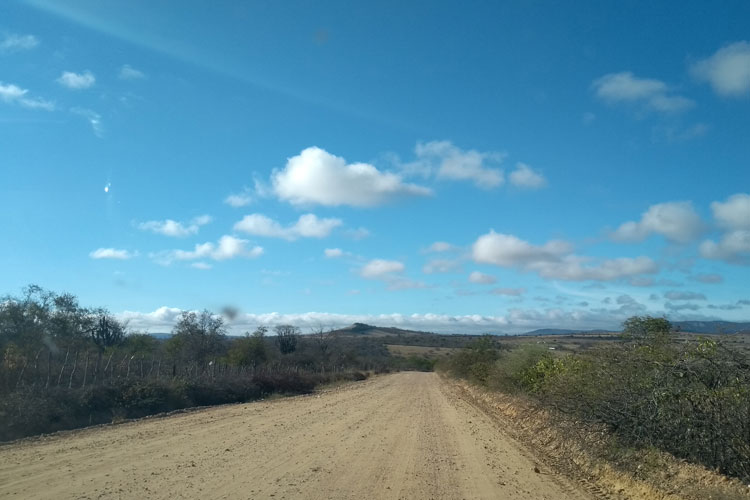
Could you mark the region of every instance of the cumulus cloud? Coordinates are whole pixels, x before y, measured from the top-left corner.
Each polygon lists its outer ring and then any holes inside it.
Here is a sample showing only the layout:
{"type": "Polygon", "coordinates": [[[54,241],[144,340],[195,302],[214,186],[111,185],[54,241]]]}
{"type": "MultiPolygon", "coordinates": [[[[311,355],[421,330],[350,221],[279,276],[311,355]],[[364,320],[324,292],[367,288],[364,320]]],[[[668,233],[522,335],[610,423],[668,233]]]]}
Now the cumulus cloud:
{"type": "Polygon", "coordinates": [[[303,150],[300,154],[289,159],[284,169],[272,173],[273,192],[281,199],[297,205],[318,204],[328,206],[346,205],[360,207],[375,206],[402,197],[427,196],[433,194],[430,189],[417,185],[404,183],[400,175],[388,172],[382,172],[372,165],[364,163],[347,164],[344,158],[335,156],[318,147],[311,147],[303,150]]]}
{"type": "Polygon", "coordinates": [[[728,229],[750,229],[750,194],[742,193],[731,195],[725,202],[715,202],[711,203],[711,207],[714,218],[721,227],[728,229]]]}
{"type": "Polygon", "coordinates": [[[12,104],[17,104],[30,109],[40,109],[50,111],[55,110],[55,103],[39,98],[33,98],[28,96],[28,90],[13,84],[5,84],[0,80],[0,101],[12,104]]]}
{"type": "Polygon", "coordinates": [[[87,89],[91,87],[95,84],[96,80],[95,76],[89,71],[87,70],[81,73],[77,73],[65,70],[57,80],[57,82],[67,88],[74,90],[78,90],[87,89]]]}
{"type": "Polygon", "coordinates": [[[462,150],[448,141],[432,141],[424,143],[418,143],[415,148],[416,162],[402,166],[405,172],[413,174],[420,174],[424,176],[434,176],[440,179],[473,181],[479,188],[491,188],[499,186],[505,181],[502,170],[489,166],[501,162],[504,155],[496,152],[480,152],[473,150],[462,150]]]}
{"type": "Polygon", "coordinates": [[[694,77],[702,81],[708,82],[717,94],[728,97],[735,97],[748,94],[750,90],[750,44],[746,41],[740,41],[725,46],[708,58],[698,61],[690,67],[694,77]]]}
{"type": "Polygon", "coordinates": [[[554,240],[540,246],[531,244],[512,235],[500,234],[490,230],[490,233],[480,236],[472,246],[472,256],[475,262],[489,264],[535,272],[544,278],[571,281],[610,281],[645,274],[652,274],[658,271],[657,265],[649,257],[623,258],[597,260],[572,254],[572,247],[564,241],[554,240]]]}
{"type": "Polygon", "coordinates": [[[681,243],[687,243],[696,239],[703,231],[705,226],[699,215],[695,211],[691,203],[686,201],[680,202],[670,202],[653,205],[643,214],[640,221],[631,221],[623,223],[618,229],[611,234],[612,240],[628,242],[642,241],[652,234],[659,234],[674,242],[681,243]]]}
{"type": "Polygon", "coordinates": [[[188,224],[168,219],[161,221],[148,221],[138,224],[137,227],[142,230],[173,237],[184,237],[196,234],[199,232],[201,226],[208,224],[213,220],[208,214],[193,218],[188,224]]]}
{"type": "Polygon", "coordinates": [[[144,79],[146,75],[141,71],[132,67],[128,64],[124,64],[120,69],[118,73],[118,78],[125,80],[133,80],[144,79]]]}
{"type": "Polygon", "coordinates": [[[647,257],[605,259],[600,261],[593,261],[589,258],[569,254],[558,262],[542,262],[529,266],[529,269],[534,270],[543,278],[571,281],[585,281],[589,280],[600,281],[610,281],[642,274],[653,274],[658,272],[658,267],[654,261],[647,257]]]}
{"type": "Polygon", "coordinates": [[[607,74],[597,79],[591,84],[597,98],[609,103],[626,103],[639,105],[651,110],[668,113],[682,111],[693,106],[694,102],[687,98],[673,94],[671,90],[667,84],[657,79],[639,78],[631,72],[620,72],[607,74]]]}
{"type": "Polygon", "coordinates": [[[473,283],[482,284],[492,284],[496,283],[497,279],[493,276],[482,273],[478,271],[474,271],[470,273],[468,280],[473,283]]]}
{"type": "Polygon", "coordinates": [[[699,247],[700,254],[705,258],[710,259],[722,260],[728,263],[750,265],[750,195],[742,192],[729,197],[725,202],[712,202],[711,207],[713,216],[718,226],[725,231],[718,242],[711,240],[705,240],[699,247]]]}
{"type": "Polygon", "coordinates": [[[195,245],[193,250],[183,250],[179,249],[175,250],[152,253],[150,256],[154,261],[162,265],[170,265],[175,261],[192,261],[202,259],[210,259],[219,261],[242,257],[245,258],[256,258],[263,254],[263,248],[259,246],[248,248],[248,240],[241,239],[228,235],[223,235],[216,244],[209,242],[195,245]]]}
{"type": "Polygon", "coordinates": [[[474,260],[479,263],[486,263],[506,267],[521,267],[542,262],[554,262],[559,260],[561,256],[571,251],[571,246],[566,242],[555,240],[549,242],[542,246],[535,246],[512,235],[496,233],[493,229],[487,234],[480,236],[473,245],[472,252],[474,260]]]}
{"type": "Polygon", "coordinates": [[[537,189],[547,186],[547,179],[540,173],[534,170],[528,165],[519,162],[516,166],[516,169],[510,173],[509,178],[511,184],[520,187],[530,189],[537,189]]]}
{"type": "Polygon", "coordinates": [[[699,250],[701,256],[708,259],[721,260],[728,263],[744,265],[750,265],[750,230],[734,230],[724,234],[718,242],[711,240],[707,240],[701,243],[699,250]]]}
{"type": "Polygon", "coordinates": [[[401,273],[406,269],[402,262],[390,260],[378,259],[373,259],[365,264],[360,270],[360,276],[370,279],[382,279],[397,273],[401,273]]]}
{"type": "Polygon", "coordinates": [[[342,224],[341,219],[331,218],[318,218],[315,214],[302,214],[295,223],[284,227],[276,221],[261,214],[254,214],[248,215],[234,225],[234,230],[257,236],[280,238],[291,241],[301,238],[323,238],[329,236],[334,229],[342,224]]]}
{"type": "Polygon", "coordinates": [[[137,256],[137,252],[129,252],[128,250],[111,248],[100,248],[93,251],[89,254],[90,258],[95,259],[104,259],[127,260],[137,256]]]}
{"type": "Polygon", "coordinates": [[[692,292],[684,291],[669,291],[664,293],[664,297],[669,300],[677,301],[698,300],[707,300],[706,296],[701,293],[692,292]]]}
{"type": "Polygon", "coordinates": [[[10,53],[32,49],[39,45],[39,40],[34,35],[28,34],[24,35],[12,34],[7,34],[0,43],[0,54],[10,53]]]}

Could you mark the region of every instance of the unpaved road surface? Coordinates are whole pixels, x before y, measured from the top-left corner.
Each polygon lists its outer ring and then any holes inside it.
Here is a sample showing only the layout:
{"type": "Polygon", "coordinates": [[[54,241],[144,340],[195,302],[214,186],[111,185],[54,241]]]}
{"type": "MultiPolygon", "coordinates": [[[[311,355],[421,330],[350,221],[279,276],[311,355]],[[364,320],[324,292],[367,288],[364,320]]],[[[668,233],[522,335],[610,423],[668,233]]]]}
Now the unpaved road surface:
{"type": "Polygon", "coordinates": [[[588,499],[590,494],[536,462],[532,454],[503,433],[499,425],[462,397],[454,386],[431,373],[402,373],[374,378],[314,395],[222,407],[72,432],[0,446],[0,498],[159,498],[462,499],[588,499]]]}

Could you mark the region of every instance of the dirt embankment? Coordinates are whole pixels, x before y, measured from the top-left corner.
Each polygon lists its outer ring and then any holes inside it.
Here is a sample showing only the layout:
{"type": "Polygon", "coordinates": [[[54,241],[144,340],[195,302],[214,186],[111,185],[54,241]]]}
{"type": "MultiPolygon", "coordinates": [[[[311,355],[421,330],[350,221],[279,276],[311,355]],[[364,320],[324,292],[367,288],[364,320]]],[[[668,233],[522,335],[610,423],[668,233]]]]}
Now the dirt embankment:
{"type": "Polygon", "coordinates": [[[14,498],[207,498],[420,499],[501,498],[514,499],[592,499],[592,493],[546,467],[527,450],[503,432],[498,423],[457,393],[455,387],[431,373],[398,373],[310,396],[212,408],[171,416],[73,432],[0,446],[0,496],[14,498]]]}

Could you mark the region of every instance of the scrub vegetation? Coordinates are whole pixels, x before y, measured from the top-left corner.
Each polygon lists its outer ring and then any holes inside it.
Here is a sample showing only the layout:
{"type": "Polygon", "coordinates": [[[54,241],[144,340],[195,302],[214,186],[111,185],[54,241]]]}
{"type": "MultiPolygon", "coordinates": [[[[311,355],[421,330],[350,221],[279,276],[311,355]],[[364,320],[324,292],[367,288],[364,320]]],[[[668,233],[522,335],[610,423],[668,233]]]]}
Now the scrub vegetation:
{"type": "Polygon", "coordinates": [[[546,407],[575,419],[584,425],[605,426],[614,438],[612,451],[625,449],[659,449],[686,460],[716,469],[724,474],[746,480],[750,479],[750,363],[745,353],[727,347],[717,338],[699,338],[688,341],[678,336],[666,319],[646,316],[627,319],[619,341],[603,343],[579,352],[562,354],[540,344],[526,344],[510,349],[499,349],[496,341],[489,337],[478,340],[442,364],[442,368],[451,374],[499,391],[530,396],[546,407]]]}
{"type": "Polygon", "coordinates": [[[224,319],[208,311],[183,313],[167,339],[160,339],[148,334],[132,332],[105,309],[82,307],[74,295],[54,293],[33,285],[26,288],[20,296],[4,296],[0,301],[0,442],[38,434],[138,417],[190,407],[249,401],[275,394],[301,394],[310,392],[320,385],[345,380],[363,380],[370,373],[410,367],[408,361],[391,356],[383,344],[367,338],[353,340],[339,337],[322,329],[306,336],[292,325],[276,326],[273,335],[263,326],[240,337],[227,337],[224,319]]]}

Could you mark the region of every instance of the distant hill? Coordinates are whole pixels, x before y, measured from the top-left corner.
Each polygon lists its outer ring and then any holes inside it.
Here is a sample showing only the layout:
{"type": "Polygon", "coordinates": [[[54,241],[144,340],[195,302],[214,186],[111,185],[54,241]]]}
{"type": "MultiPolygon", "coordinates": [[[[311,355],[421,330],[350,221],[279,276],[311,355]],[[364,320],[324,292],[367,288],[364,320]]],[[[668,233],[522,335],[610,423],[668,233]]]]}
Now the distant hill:
{"type": "Polygon", "coordinates": [[[708,334],[731,334],[743,332],[750,333],[750,323],[746,322],[712,321],[676,321],[672,323],[673,327],[677,328],[682,332],[708,334]]]}
{"type": "Polygon", "coordinates": [[[155,332],[153,333],[149,333],[149,335],[156,338],[162,340],[164,340],[168,339],[172,337],[172,333],[159,332],[155,332]]]}
{"type": "Polygon", "coordinates": [[[365,336],[376,337],[412,335],[435,335],[434,333],[419,331],[401,329],[393,327],[381,327],[360,323],[355,323],[347,327],[336,330],[332,333],[342,335],[365,336]]]}

